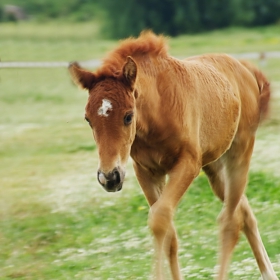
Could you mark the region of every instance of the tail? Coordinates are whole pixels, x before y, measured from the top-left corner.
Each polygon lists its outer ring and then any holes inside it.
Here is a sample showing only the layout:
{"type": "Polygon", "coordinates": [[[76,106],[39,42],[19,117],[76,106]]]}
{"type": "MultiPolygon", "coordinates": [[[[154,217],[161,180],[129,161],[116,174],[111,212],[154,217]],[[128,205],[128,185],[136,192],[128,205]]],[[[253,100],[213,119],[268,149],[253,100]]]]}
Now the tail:
{"type": "Polygon", "coordinates": [[[259,88],[260,96],[259,102],[260,114],[260,119],[261,121],[267,118],[269,114],[270,108],[269,103],[271,95],[270,84],[268,80],[264,74],[255,66],[251,63],[247,61],[243,60],[240,60],[241,64],[247,68],[253,75],[256,79],[259,88]]]}

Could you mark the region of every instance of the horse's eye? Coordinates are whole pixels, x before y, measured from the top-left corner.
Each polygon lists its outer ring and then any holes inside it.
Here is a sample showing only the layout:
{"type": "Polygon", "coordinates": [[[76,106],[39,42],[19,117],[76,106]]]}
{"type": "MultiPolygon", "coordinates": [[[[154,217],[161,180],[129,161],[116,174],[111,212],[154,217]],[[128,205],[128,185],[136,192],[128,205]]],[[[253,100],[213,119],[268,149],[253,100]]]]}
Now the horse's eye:
{"type": "Polygon", "coordinates": [[[127,125],[131,124],[133,117],[133,113],[127,113],[124,118],[124,124],[127,125]]]}

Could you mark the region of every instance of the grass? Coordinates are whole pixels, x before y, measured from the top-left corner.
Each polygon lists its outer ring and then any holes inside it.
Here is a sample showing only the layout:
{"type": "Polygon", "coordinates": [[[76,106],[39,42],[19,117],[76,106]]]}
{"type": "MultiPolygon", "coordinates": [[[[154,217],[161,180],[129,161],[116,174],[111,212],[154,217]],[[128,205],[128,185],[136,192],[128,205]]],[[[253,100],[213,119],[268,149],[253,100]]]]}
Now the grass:
{"type": "MultiPolygon", "coordinates": [[[[70,24],[63,22],[55,22],[53,23],[1,23],[0,29],[1,47],[1,58],[3,61],[16,60],[23,61],[28,60],[33,61],[56,60],[61,61],[84,60],[103,57],[106,52],[110,51],[113,47],[117,45],[117,41],[102,40],[102,34],[99,33],[98,25],[94,22],[76,23],[70,24]]],[[[172,55],[181,56],[187,56],[210,52],[240,53],[245,52],[278,51],[280,42],[280,25],[263,27],[253,29],[235,28],[214,31],[204,34],[179,36],[170,40],[170,51],[172,55]]]]}
{"type": "MultiPolygon", "coordinates": [[[[6,280],[17,279],[54,279],[58,280],[71,279],[149,279],[153,255],[151,235],[146,223],[148,207],[135,179],[130,162],[123,192],[115,194],[106,194],[96,182],[97,153],[90,130],[83,119],[87,93],[78,90],[71,83],[66,69],[0,69],[0,249],[0,279],[6,280]]],[[[71,25],[53,23],[41,24],[26,23],[17,25],[0,24],[0,60],[63,61],[101,58],[118,42],[102,40],[94,23],[71,25]]],[[[268,62],[263,68],[270,78],[275,92],[270,120],[260,128],[252,165],[248,195],[259,222],[259,226],[263,239],[276,271],[280,276],[280,228],[279,221],[280,205],[279,150],[279,101],[280,85],[279,60],[275,59],[268,62]]],[[[216,261],[218,227],[215,219],[221,209],[221,204],[213,195],[203,174],[196,180],[180,204],[176,216],[176,223],[180,239],[180,258],[184,275],[190,279],[211,279],[216,261]]],[[[192,36],[184,36],[170,39],[172,55],[184,56],[202,52],[225,51],[232,53],[247,51],[278,50],[279,26],[251,30],[237,29],[224,30],[192,36]]],[[[235,251],[231,266],[230,279],[259,279],[259,273],[246,240],[242,237],[235,251]]]]}
{"type": "Polygon", "coordinates": [[[85,60],[96,58],[100,58],[100,55],[110,50],[117,42],[101,40],[98,34],[98,25],[94,22],[70,24],[62,22],[55,22],[53,23],[2,23],[0,28],[1,48],[1,57],[3,61],[62,61],[85,60]]]}
{"type": "Polygon", "coordinates": [[[277,50],[277,46],[280,42],[280,35],[279,37],[280,26],[274,26],[272,27],[265,27],[250,29],[239,28],[235,27],[211,32],[204,34],[192,35],[184,35],[179,37],[172,41],[171,46],[174,50],[172,51],[174,55],[182,55],[183,51],[182,47],[186,44],[185,52],[186,51],[188,55],[193,55],[211,52],[219,52],[234,53],[251,52],[272,51],[277,50]]]}

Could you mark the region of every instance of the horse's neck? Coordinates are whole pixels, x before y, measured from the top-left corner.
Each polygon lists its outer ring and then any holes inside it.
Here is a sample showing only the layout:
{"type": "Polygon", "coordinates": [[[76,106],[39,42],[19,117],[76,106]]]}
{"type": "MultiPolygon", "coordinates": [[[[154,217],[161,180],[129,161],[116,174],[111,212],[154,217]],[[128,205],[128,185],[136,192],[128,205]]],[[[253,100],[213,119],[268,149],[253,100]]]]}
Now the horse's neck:
{"type": "Polygon", "coordinates": [[[172,62],[173,62],[171,57],[161,59],[149,58],[142,62],[138,63],[139,67],[138,78],[136,86],[138,93],[138,98],[136,102],[137,112],[137,133],[143,135],[149,135],[151,131],[151,124],[153,130],[157,124],[160,125],[160,119],[165,119],[160,115],[164,113],[162,106],[162,104],[167,102],[162,102],[162,98],[166,99],[170,98],[167,88],[172,88],[172,82],[168,76],[168,68],[172,68],[172,62]]]}

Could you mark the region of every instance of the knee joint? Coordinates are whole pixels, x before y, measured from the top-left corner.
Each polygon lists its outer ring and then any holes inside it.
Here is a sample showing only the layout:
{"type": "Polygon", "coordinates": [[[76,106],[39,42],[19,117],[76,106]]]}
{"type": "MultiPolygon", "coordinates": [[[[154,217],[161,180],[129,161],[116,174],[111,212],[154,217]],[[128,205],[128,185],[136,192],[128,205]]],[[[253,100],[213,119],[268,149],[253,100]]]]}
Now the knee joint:
{"type": "Polygon", "coordinates": [[[148,224],[153,233],[156,235],[164,233],[170,228],[172,221],[172,217],[170,209],[169,209],[165,207],[153,207],[157,205],[155,205],[151,207],[148,220],[148,224]]]}

